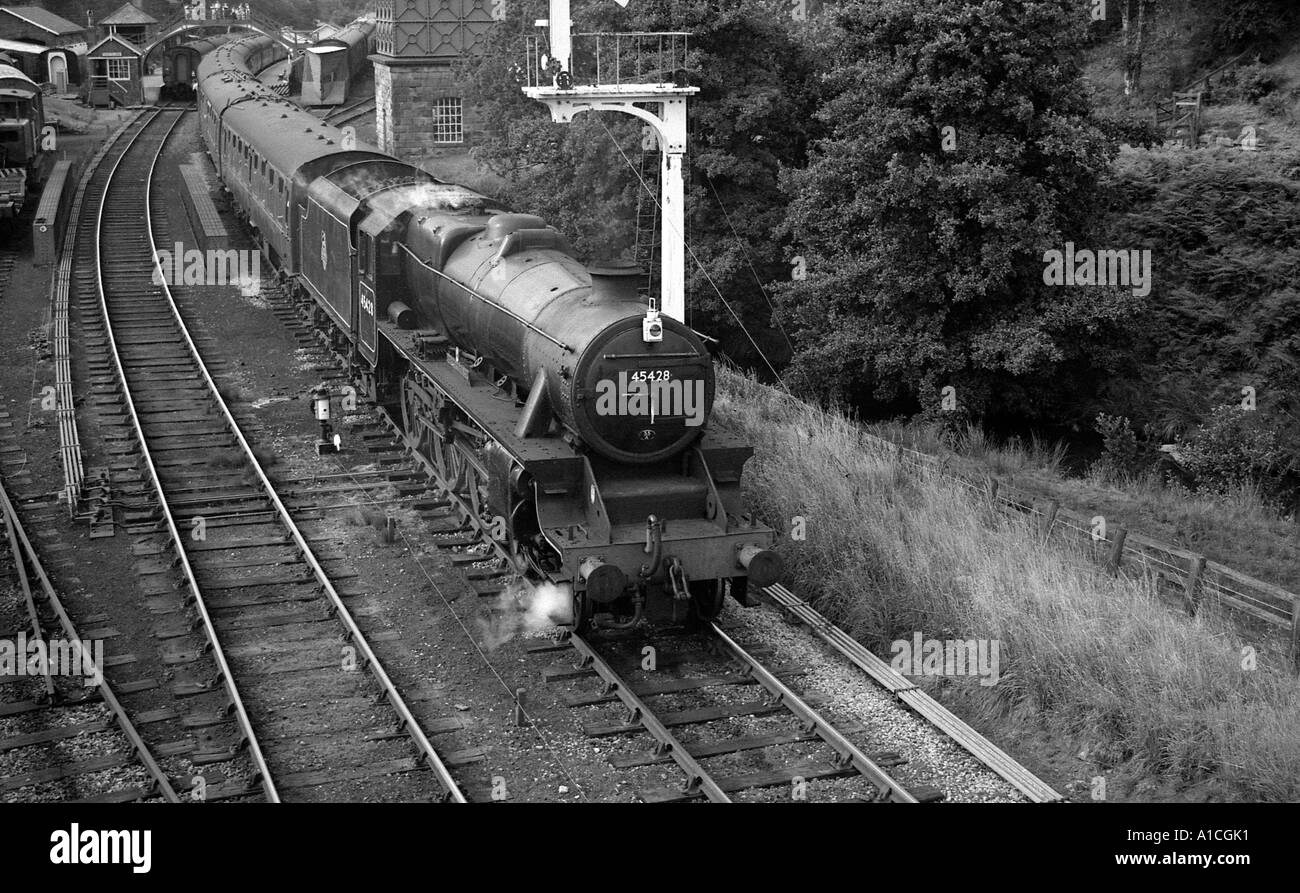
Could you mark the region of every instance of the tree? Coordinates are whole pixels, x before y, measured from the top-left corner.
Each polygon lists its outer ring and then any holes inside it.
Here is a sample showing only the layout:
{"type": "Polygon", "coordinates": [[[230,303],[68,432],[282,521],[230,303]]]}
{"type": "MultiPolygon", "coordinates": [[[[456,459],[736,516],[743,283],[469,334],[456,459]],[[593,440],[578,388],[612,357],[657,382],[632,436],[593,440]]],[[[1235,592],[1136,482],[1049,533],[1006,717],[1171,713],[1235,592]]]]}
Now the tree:
{"type": "Polygon", "coordinates": [[[1121,0],[1121,30],[1123,51],[1125,95],[1129,97],[1135,97],[1139,89],[1146,40],[1150,29],[1154,27],[1157,4],[1157,0],[1121,0]]]}
{"type": "Polygon", "coordinates": [[[944,387],[966,411],[1091,418],[1096,380],[1111,360],[1106,343],[1141,303],[1130,289],[1045,285],[1045,250],[1063,250],[1068,239],[1086,245],[1099,176],[1116,152],[1121,126],[1091,115],[1075,52],[1083,39],[1087,7],[1072,0],[858,0],[839,12],[820,118],[830,132],[815,144],[807,169],[789,171],[783,183],[792,201],[783,227],[806,264],[807,277],[781,285],[783,316],[797,331],[791,384],[807,392],[846,399],[871,412],[937,410],[944,387]]]}

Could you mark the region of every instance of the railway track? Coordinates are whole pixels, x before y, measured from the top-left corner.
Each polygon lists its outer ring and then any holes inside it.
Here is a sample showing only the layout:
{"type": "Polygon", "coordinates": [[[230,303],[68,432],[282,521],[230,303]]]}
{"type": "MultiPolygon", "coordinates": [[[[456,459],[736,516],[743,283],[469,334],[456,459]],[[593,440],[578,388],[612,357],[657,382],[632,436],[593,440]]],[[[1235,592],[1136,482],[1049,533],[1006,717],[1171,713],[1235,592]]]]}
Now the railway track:
{"type": "Polygon", "coordinates": [[[376,108],[376,100],[372,97],[348,106],[342,106],[326,114],[323,119],[326,122],[341,127],[374,112],[376,108]]]}
{"type": "MultiPolygon", "coordinates": [[[[91,648],[79,662],[80,675],[69,675],[67,665],[56,666],[55,654],[69,654],[62,645],[93,641],[79,633],[51,580],[6,488],[0,483],[0,506],[8,551],[12,559],[20,605],[15,612],[0,612],[24,625],[0,634],[8,643],[40,641],[47,658],[27,673],[0,678],[0,688],[6,696],[0,703],[0,777],[0,800],[37,798],[81,802],[179,801],[180,797],[102,670],[109,662],[91,648]]],[[[127,655],[115,655],[116,662],[130,662],[127,655]]],[[[28,655],[26,648],[14,650],[28,655]]]]}
{"type": "Polygon", "coordinates": [[[345,604],[342,595],[268,477],[217,386],[181,316],[171,285],[155,277],[155,235],[166,212],[166,200],[151,189],[160,151],[184,112],[164,109],[145,119],[113,165],[99,200],[96,227],[99,257],[97,288],[111,364],[117,374],[144,481],[153,496],[152,510],[125,519],[136,526],[153,522],[161,536],[151,550],[161,571],[174,564],[183,579],[184,602],[165,616],[157,635],[164,641],[164,660],[176,673],[175,693],[183,697],[222,692],[237,727],[236,740],[210,749],[211,760],[245,753],[263,797],[268,801],[336,799],[339,782],[366,784],[369,799],[465,801],[463,794],[345,604]]]}
{"type": "MultiPolygon", "coordinates": [[[[840,797],[873,802],[914,803],[942,800],[942,792],[928,787],[907,788],[888,773],[887,768],[907,762],[890,750],[868,754],[849,737],[862,730],[853,721],[835,723],[779,676],[800,674],[797,667],[772,668],[731,639],[716,623],[709,623],[696,635],[652,635],[631,640],[601,642],[568,632],[554,647],[568,647],[579,655],[575,668],[547,669],[548,682],[594,675],[604,685],[597,694],[571,694],[565,699],[572,708],[595,708],[621,704],[627,711],[621,718],[600,718],[584,723],[584,732],[593,739],[628,737],[624,752],[610,756],[614,768],[629,770],[675,763],[685,777],[681,784],[639,786],[638,795],[643,802],[668,802],[697,799],[726,803],[735,796],[770,788],[789,787],[795,799],[807,796],[800,784],[825,779],[850,779],[854,783],[842,787],[840,797]],[[648,751],[636,741],[646,733],[655,741],[648,751]],[[748,695],[755,686],[762,691],[758,698],[748,695]]],[[[530,651],[548,651],[553,647],[539,642],[530,651]]]]}
{"type": "MultiPolygon", "coordinates": [[[[852,719],[835,721],[824,715],[812,698],[804,698],[783,677],[800,676],[799,667],[772,667],[737,643],[715,622],[689,635],[667,631],[654,647],[669,657],[669,672],[641,673],[641,653],[618,654],[629,639],[625,635],[606,642],[564,632],[557,641],[537,641],[525,648],[529,653],[574,652],[578,660],[573,668],[550,668],[542,674],[548,682],[596,677],[604,684],[599,694],[575,693],[564,698],[574,709],[620,705],[628,712],[622,721],[591,721],[583,725],[593,739],[653,737],[653,749],[620,755],[610,760],[617,769],[635,770],[675,763],[685,778],[680,786],[646,785],[638,794],[646,802],[704,799],[723,803],[761,790],[834,779],[841,798],[883,802],[931,802],[944,798],[941,791],[926,784],[903,785],[887,771],[908,761],[892,750],[866,749],[853,741],[865,730],[852,719]],[[728,737],[709,738],[710,724],[719,721],[741,731],[728,737]],[[731,693],[759,688],[761,697],[738,700],[731,693]],[[693,702],[683,709],[669,702],[685,697],[693,702]]],[[[484,600],[479,609],[489,614],[502,610],[499,596],[515,572],[512,556],[492,535],[465,486],[452,487],[433,464],[412,451],[411,455],[449,511],[444,533],[451,537],[437,545],[453,551],[451,558],[484,600]]],[[[792,608],[803,607],[809,616],[821,617],[783,589],[788,599],[774,601],[927,719],[991,770],[1004,777],[1030,799],[1041,802],[1059,799],[1059,795],[941,707],[909,702],[898,681],[878,677],[848,645],[852,640],[824,620],[810,619],[792,608]]],[[[365,407],[380,413],[393,437],[401,439],[400,425],[382,409],[358,398],[365,407]]],[[[284,309],[279,312],[283,322],[311,329],[310,315],[296,319],[284,309]]],[[[315,329],[321,350],[345,368],[344,359],[329,351],[328,338],[315,329]]],[[[642,648],[649,638],[632,639],[642,648]]],[[[915,689],[903,679],[902,688],[915,689]]]]}

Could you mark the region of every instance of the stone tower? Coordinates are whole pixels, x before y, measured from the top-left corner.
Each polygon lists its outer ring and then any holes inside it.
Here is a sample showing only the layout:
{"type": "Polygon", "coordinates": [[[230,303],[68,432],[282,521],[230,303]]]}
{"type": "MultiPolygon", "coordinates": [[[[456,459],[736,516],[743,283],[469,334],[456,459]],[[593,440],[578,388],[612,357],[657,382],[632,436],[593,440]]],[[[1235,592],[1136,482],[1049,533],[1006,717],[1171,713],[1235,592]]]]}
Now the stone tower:
{"type": "Polygon", "coordinates": [[[447,154],[462,153],[471,145],[476,128],[473,110],[465,106],[452,68],[457,59],[472,51],[493,23],[492,6],[495,0],[378,0],[375,55],[376,138],[381,150],[414,164],[447,154]]]}

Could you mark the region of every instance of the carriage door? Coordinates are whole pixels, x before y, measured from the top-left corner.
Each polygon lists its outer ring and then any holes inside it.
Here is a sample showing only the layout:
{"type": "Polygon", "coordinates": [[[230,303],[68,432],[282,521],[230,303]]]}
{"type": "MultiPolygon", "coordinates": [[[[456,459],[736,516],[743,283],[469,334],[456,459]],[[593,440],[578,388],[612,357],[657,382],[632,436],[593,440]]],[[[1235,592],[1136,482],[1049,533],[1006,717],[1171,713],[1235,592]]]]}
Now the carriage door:
{"type": "Polygon", "coordinates": [[[362,230],[359,234],[358,319],[358,343],[362,356],[372,363],[376,362],[377,336],[376,303],[374,286],[376,264],[373,235],[362,230]]]}
{"type": "Polygon", "coordinates": [[[173,84],[180,86],[189,86],[191,81],[191,60],[188,54],[184,52],[180,52],[175,55],[175,69],[173,73],[173,84]]]}

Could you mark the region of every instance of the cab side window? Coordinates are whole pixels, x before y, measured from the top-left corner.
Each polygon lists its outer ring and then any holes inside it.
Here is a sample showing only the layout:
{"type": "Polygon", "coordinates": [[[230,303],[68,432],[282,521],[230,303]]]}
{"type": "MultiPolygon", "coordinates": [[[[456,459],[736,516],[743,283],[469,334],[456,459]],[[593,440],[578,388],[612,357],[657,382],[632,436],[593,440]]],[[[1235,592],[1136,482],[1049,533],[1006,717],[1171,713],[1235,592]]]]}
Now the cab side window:
{"type": "Polygon", "coordinates": [[[372,240],[370,234],[362,233],[360,240],[359,262],[360,272],[369,278],[373,278],[372,259],[372,240]]]}

